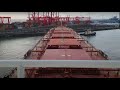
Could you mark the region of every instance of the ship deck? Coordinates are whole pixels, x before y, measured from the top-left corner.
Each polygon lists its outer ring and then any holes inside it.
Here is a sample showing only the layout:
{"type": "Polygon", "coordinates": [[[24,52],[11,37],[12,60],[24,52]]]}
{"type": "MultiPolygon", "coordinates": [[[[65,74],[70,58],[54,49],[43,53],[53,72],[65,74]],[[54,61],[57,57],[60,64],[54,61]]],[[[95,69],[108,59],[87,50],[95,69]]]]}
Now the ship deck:
{"type": "MultiPolygon", "coordinates": [[[[37,43],[34,48],[28,51],[25,55],[25,59],[40,60],[108,60],[108,56],[103,52],[102,51],[97,49],[93,46],[87,41],[73,30],[71,28],[67,28],[62,26],[59,27],[50,29],[46,35],[42,38],[42,40],[37,43]]],[[[106,73],[108,76],[108,72],[104,72],[97,68],[93,69],[88,68],[79,68],[75,69],[71,68],[48,68],[42,67],[44,68],[26,68],[26,77],[37,78],[66,78],[64,77],[72,78],[70,77],[77,78],[97,78],[106,77],[106,73]]]]}

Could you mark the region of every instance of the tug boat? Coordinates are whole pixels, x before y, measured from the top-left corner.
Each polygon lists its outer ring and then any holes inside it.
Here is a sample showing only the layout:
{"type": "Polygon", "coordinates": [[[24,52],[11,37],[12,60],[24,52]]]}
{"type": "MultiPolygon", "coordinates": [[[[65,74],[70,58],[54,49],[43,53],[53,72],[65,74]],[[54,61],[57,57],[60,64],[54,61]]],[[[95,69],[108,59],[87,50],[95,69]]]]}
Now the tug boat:
{"type": "Polygon", "coordinates": [[[89,36],[95,36],[96,34],[96,32],[90,30],[86,30],[84,33],[80,33],[80,35],[89,36]]]}

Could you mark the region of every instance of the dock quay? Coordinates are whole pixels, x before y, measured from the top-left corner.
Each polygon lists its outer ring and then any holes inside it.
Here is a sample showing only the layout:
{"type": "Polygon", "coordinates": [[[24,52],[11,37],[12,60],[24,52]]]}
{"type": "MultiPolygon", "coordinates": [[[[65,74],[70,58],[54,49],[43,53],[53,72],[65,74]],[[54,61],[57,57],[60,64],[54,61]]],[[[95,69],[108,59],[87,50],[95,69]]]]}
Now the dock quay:
{"type": "MultiPolygon", "coordinates": [[[[24,28],[20,29],[6,30],[0,30],[0,38],[9,37],[16,37],[31,36],[44,36],[49,30],[50,29],[55,27],[57,26],[40,26],[42,27],[38,27],[24,28]]],[[[73,29],[78,33],[81,32],[83,32],[88,29],[90,28],[91,30],[95,31],[106,30],[119,29],[119,27],[111,26],[98,26],[84,25],[69,25],[65,26],[73,29]]]]}

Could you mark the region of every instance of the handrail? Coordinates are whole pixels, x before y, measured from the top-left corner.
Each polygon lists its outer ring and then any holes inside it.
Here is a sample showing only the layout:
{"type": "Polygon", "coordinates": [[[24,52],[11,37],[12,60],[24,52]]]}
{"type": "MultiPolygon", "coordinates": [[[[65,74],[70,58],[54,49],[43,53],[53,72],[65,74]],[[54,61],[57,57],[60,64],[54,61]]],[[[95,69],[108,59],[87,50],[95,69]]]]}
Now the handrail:
{"type": "Polygon", "coordinates": [[[21,65],[25,67],[71,67],[75,68],[79,67],[84,68],[120,68],[120,60],[0,60],[0,67],[19,67],[17,66],[21,65]]]}
{"type": "Polygon", "coordinates": [[[17,67],[17,74],[18,78],[24,78],[25,76],[25,67],[60,67],[75,68],[110,68],[115,69],[120,68],[120,61],[118,60],[0,60],[0,67],[17,67]]]}

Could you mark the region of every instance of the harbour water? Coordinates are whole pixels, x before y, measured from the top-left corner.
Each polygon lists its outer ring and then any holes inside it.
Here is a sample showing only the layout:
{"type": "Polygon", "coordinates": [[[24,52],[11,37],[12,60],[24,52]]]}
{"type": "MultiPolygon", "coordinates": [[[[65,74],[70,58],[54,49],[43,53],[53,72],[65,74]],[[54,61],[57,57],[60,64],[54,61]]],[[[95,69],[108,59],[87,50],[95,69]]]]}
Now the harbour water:
{"type": "Polygon", "coordinates": [[[120,60],[120,29],[115,29],[113,30],[108,30],[100,31],[96,31],[96,36],[90,36],[84,37],[85,39],[89,41],[92,45],[96,47],[96,48],[101,50],[107,54],[110,60],[120,60]]]}
{"type": "MultiPolygon", "coordinates": [[[[42,36],[38,36],[34,37],[31,37],[17,38],[4,39],[0,39],[0,60],[6,60],[4,59],[9,60],[23,59],[24,55],[27,51],[33,47],[34,47],[35,43],[39,42],[38,41],[41,37],[42,36]]],[[[13,68],[8,68],[2,67],[4,68],[0,68],[0,76],[1,78],[9,73],[10,73],[13,68]]]]}
{"type": "MultiPolygon", "coordinates": [[[[96,31],[96,36],[84,36],[85,39],[89,41],[92,45],[106,53],[110,59],[111,60],[120,60],[120,31],[119,29],[109,30],[100,31],[96,31]]],[[[36,36],[34,37],[30,37],[18,38],[4,39],[0,39],[0,60],[5,60],[5,59],[9,60],[22,59],[25,53],[35,45],[42,36],[36,36]]],[[[0,68],[0,77],[2,77],[8,73],[9,73],[12,68],[0,68]]]]}

